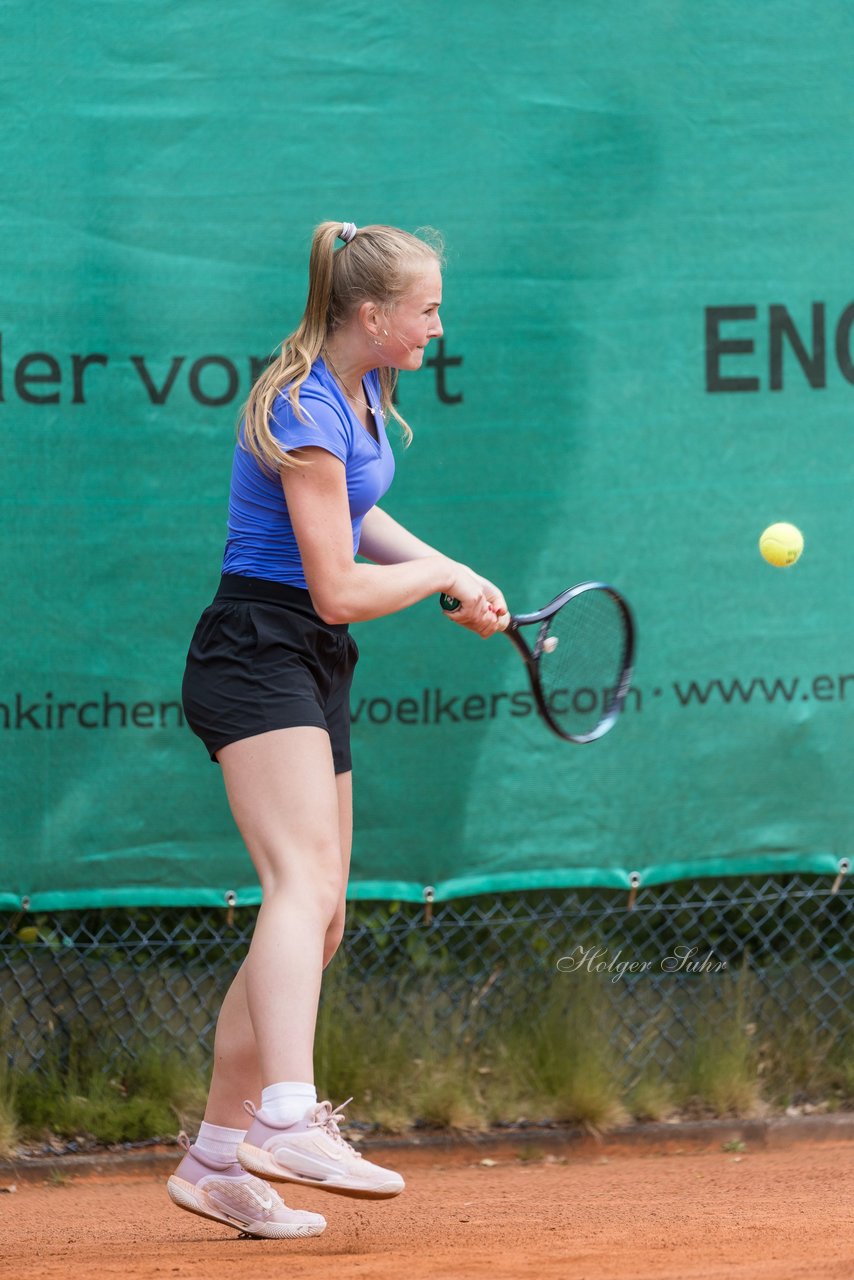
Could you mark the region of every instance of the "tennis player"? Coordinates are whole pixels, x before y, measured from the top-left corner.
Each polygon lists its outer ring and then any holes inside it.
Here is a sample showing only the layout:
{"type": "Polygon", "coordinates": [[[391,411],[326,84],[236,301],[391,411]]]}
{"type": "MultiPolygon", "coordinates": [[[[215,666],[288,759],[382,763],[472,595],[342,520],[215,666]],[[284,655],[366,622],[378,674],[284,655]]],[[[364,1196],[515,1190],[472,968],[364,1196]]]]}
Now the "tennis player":
{"type": "Polygon", "coordinates": [[[221,769],[233,815],[259,876],[263,897],[249,951],[225,997],[217,1024],[211,1089],[200,1133],[167,1185],[178,1206],[261,1237],[292,1238],[319,1234],[326,1225],[322,1215],[288,1209],[269,1183],[294,1183],[352,1196],[380,1199],[397,1195],[405,1187],[401,1176],[358,1155],[338,1131],[342,1110],[316,1098],[312,1052],[322,975],[342,938],[352,829],[349,691],[358,653],[347,624],[387,615],[445,591],[462,602],[452,621],[486,638],[496,631],[507,606],[497,586],[416,538],[377,505],[391,484],[395,464],[385,430],[391,416],[411,435],[391,400],[397,371],[420,369],[428,342],[441,335],[442,278],[439,251],[424,240],[389,226],[326,222],[315,230],[310,257],[308,298],[301,323],[250,391],[234,455],[226,546],[219,589],[197,625],[188,655],[183,691],[186,719],[221,769]]]}

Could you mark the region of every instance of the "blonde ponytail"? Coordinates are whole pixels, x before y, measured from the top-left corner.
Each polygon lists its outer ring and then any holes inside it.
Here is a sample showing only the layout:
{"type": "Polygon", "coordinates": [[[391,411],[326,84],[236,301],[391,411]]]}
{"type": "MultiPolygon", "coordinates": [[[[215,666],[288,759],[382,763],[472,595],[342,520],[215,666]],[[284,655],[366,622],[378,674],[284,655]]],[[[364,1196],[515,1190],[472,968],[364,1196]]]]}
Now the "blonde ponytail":
{"type": "MultiPolygon", "coordinates": [[[[417,272],[433,261],[441,263],[441,248],[435,233],[431,233],[434,245],[393,227],[374,225],[352,231],[352,225],[326,221],[315,228],[309,262],[309,286],[304,314],[297,329],[285,338],[278,356],[257,379],[242,410],[245,446],[268,469],[304,465],[284,451],[271,430],[272,406],[285,388],[295,415],[304,422],[306,416],[299,403],[299,390],[332,333],[367,299],[389,309],[405,294],[417,272]],[[345,232],[351,237],[338,251],[335,242],[345,232]]],[[[408,443],[413,433],[392,402],[397,372],[384,366],[378,370],[383,414],[396,418],[408,443]]]]}

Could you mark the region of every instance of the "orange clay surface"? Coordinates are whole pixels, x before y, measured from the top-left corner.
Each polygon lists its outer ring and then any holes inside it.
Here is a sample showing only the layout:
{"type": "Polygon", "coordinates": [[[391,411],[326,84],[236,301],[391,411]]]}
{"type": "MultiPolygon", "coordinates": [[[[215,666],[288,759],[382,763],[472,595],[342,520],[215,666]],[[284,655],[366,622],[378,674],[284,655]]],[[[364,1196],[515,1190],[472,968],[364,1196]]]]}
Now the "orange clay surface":
{"type": "Polygon", "coordinates": [[[781,1150],[658,1155],[614,1152],[562,1158],[532,1151],[524,1162],[508,1152],[491,1165],[470,1150],[396,1152],[394,1163],[407,1178],[408,1188],[397,1200],[374,1203],[282,1187],[289,1203],[322,1211],[330,1224],[322,1237],[302,1242],[241,1241],[235,1232],[172,1207],[163,1188],[170,1163],[140,1171],[74,1175],[69,1181],[20,1181],[12,1194],[0,1194],[0,1276],[12,1280],[137,1280],[141,1277],[246,1280],[300,1280],[310,1278],[402,1280],[466,1278],[564,1277],[580,1280],[846,1280],[854,1279],[854,1143],[835,1143],[781,1150]]]}

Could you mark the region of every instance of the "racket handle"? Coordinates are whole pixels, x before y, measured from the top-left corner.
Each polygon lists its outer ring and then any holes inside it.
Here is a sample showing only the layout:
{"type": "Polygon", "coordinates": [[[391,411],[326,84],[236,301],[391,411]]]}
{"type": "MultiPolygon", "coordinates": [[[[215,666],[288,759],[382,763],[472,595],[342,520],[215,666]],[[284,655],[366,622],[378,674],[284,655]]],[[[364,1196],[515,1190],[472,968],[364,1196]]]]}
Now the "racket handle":
{"type": "MultiPolygon", "coordinates": [[[[452,613],[457,611],[461,608],[461,604],[460,600],[445,593],[440,594],[440,603],[441,607],[445,612],[452,613]]],[[[499,630],[504,631],[508,630],[511,620],[511,616],[508,612],[499,617],[499,630]]]]}

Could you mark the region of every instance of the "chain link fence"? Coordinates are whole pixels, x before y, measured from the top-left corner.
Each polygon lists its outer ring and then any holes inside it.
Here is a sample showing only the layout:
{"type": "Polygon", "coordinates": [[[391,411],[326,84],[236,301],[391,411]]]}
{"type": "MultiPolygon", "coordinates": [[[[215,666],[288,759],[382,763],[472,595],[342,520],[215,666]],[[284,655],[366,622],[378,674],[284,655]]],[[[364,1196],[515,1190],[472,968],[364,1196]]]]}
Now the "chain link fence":
{"type": "MultiPolygon", "coordinates": [[[[851,883],[796,876],[672,884],[631,892],[591,888],[472,898],[434,905],[386,902],[350,903],[345,941],[329,972],[353,1009],[405,1010],[415,1000],[428,1001],[438,1027],[445,1021],[476,1039],[511,1011],[531,1010],[558,984],[596,974],[606,990],[613,1016],[609,1023],[622,1055],[640,1072],[649,1061],[664,1069],[692,1033],[691,1013],[698,982],[713,984],[723,1007],[739,975],[751,975],[748,1016],[756,1020],[808,1018],[819,1034],[835,1042],[850,1032],[854,957],[851,883]]],[[[211,1052],[217,1011],[225,989],[249,946],[255,910],[172,909],[90,911],[0,918],[0,984],[7,1055],[15,1067],[38,1070],[57,1059],[83,1029],[116,1057],[150,1042],[211,1052]]]]}

